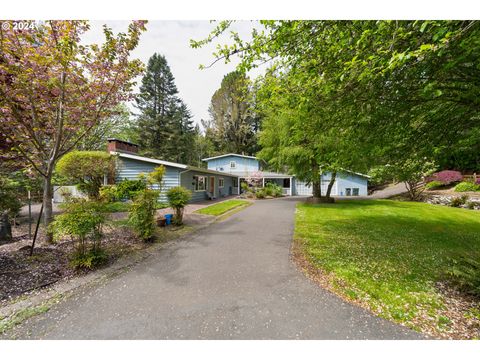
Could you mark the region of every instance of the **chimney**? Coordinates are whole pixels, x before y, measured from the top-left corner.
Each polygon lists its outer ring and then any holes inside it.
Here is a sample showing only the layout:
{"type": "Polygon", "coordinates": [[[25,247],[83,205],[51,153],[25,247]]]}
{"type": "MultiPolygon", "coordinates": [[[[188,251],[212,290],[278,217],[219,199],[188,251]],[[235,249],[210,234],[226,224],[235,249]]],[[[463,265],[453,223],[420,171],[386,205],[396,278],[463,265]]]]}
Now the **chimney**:
{"type": "Polygon", "coordinates": [[[126,141],[113,138],[111,138],[107,139],[108,142],[107,147],[107,151],[110,152],[120,152],[133,154],[137,154],[138,152],[138,145],[126,141]]]}

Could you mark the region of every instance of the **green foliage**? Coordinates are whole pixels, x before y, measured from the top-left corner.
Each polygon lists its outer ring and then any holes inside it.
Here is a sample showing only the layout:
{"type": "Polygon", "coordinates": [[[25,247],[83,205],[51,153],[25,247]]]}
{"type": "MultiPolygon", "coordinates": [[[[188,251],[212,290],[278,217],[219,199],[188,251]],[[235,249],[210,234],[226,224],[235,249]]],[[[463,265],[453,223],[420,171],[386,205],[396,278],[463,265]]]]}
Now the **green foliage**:
{"type": "Polygon", "coordinates": [[[279,197],[280,197],[283,195],[283,191],[282,187],[275,183],[267,183],[265,186],[265,192],[266,196],[279,197]]]}
{"type": "Polygon", "coordinates": [[[191,192],[183,187],[179,186],[172,188],[168,190],[167,195],[169,205],[175,210],[175,215],[173,220],[176,225],[182,225],[183,221],[183,212],[184,208],[188,203],[192,196],[191,192]]]}
{"type": "Polygon", "coordinates": [[[90,199],[99,200],[99,193],[100,189],[104,181],[104,177],[113,174],[115,165],[115,160],[113,156],[106,152],[100,151],[72,151],[61,158],[57,164],[56,169],[60,175],[65,177],[76,184],[80,191],[84,192],[90,199]]]}
{"type": "Polygon", "coordinates": [[[263,199],[267,196],[266,189],[264,188],[259,188],[255,190],[255,197],[258,199],[263,199]]]}
{"type": "Polygon", "coordinates": [[[131,200],[135,198],[139,193],[147,189],[147,185],[146,181],[142,179],[136,180],[132,180],[124,179],[116,185],[116,198],[119,199],[131,200]]]}
{"type": "Polygon", "coordinates": [[[453,207],[460,207],[461,205],[465,205],[468,200],[468,195],[463,195],[459,197],[456,197],[451,200],[449,205],[453,207]]]}
{"type": "Polygon", "coordinates": [[[445,271],[451,263],[452,253],[467,253],[478,262],[478,255],[480,251],[480,218],[476,212],[442,206],[438,206],[417,202],[404,202],[384,200],[347,201],[320,205],[299,204],[296,209],[295,238],[303,244],[305,253],[311,264],[329,275],[327,279],[337,279],[339,285],[332,288],[343,295],[349,290],[354,291],[358,299],[365,302],[382,317],[399,321],[410,327],[415,327],[421,322],[427,322],[436,327],[436,317],[443,313],[444,307],[434,284],[445,278],[445,271]]]}
{"type": "Polygon", "coordinates": [[[469,192],[480,191],[480,185],[478,185],[472,182],[465,182],[465,181],[456,185],[454,189],[457,192],[469,192]]]}
{"type": "MultiPolygon", "coordinates": [[[[414,178],[406,179],[403,167],[411,168],[411,162],[433,162],[440,165],[449,164],[449,168],[477,170],[479,165],[480,127],[478,120],[478,100],[480,93],[477,67],[480,51],[478,43],[480,24],[474,21],[279,21],[260,21],[264,29],[254,31],[250,41],[235,35],[233,43],[223,46],[220,43],[214,56],[218,60],[230,61],[235,55],[240,57],[239,70],[246,71],[267,61],[273,65],[255,84],[255,108],[264,118],[259,139],[262,150],[258,155],[269,162],[274,171],[287,167],[300,179],[313,184],[313,188],[317,190],[320,167],[332,170],[343,168],[364,172],[374,166],[392,164],[409,185],[411,198],[418,198],[419,192],[414,178]]],[[[231,22],[220,22],[207,39],[191,42],[192,47],[204,46],[221,38],[222,33],[227,32],[231,22]]]]}
{"type": "Polygon", "coordinates": [[[129,216],[129,223],[138,237],[144,241],[150,241],[154,237],[156,204],[158,196],[158,192],[150,189],[145,189],[138,192],[130,209],[129,216]]]}
{"type": "Polygon", "coordinates": [[[244,73],[235,71],[224,76],[219,89],[213,94],[209,109],[210,117],[210,121],[201,121],[205,129],[205,136],[213,145],[216,152],[223,153],[254,154],[258,150],[256,134],[259,129],[260,118],[254,110],[254,103],[253,90],[250,85],[250,81],[244,73]]]}
{"type": "Polygon", "coordinates": [[[160,165],[147,175],[147,181],[150,185],[154,186],[153,185],[157,186],[156,190],[160,191],[163,184],[163,179],[165,175],[166,171],[166,168],[162,165],[160,165]]]}
{"type": "Polygon", "coordinates": [[[178,91],[175,84],[175,80],[165,57],[156,53],[149,58],[146,71],[141,81],[140,92],[136,99],[136,106],[139,111],[139,115],[137,119],[136,137],[140,146],[142,153],[148,156],[161,158],[165,160],[183,163],[192,163],[195,157],[191,145],[194,140],[195,132],[191,113],[185,104],[178,96],[178,91]]]}
{"type": "Polygon", "coordinates": [[[118,195],[118,190],[116,185],[103,185],[99,190],[99,199],[105,202],[113,202],[119,199],[118,195]]]}
{"type": "Polygon", "coordinates": [[[435,181],[432,181],[428,182],[425,186],[426,189],[429,190],[437,189],[442,187],[445,185],[442,182],[434,180],[435,181]]]}
{"type": "Polygon", "coordinates": [[[480,253],[469,253],[452,259],[452,263],[446,273],[450,281],[462,290],[467,293],[480,297],[480,253]]]}
{"type": "Polygon", "coordinates": [[[208,215],[218,216],[237,208],[249,205],[251,202],[244,200],[228,200],[226,201],[220,202],[198,210],[197,209],[196,213],[208,215]]]}
{"type": "MultiPolygon", "coordinates": [[[[70,236],[76,243],[76,252],[73,258],[82,259],[92,258],[92,254],[97,254],[101,249],[101,240],[103,237],[103,232],[102,228],[106,220],[106,213],[104,204],[99,202],[87,201],[83,199],[72,199],[64,205],[64,212],[56,216],[50,227],[56,240],[64,236],[70,236]],[[90,255],[87,254],[93,251],[90,255]]],[[[92,267],[97,263],[93,258],[92,267]]],[[[83,264],[78,267],[86,267],[83,264]]],[[[72,264],[77,267],[76,263],[72,264]]]]}
{"type": "Polygon", "coordinates": [[[72,254],[70,261],[70,266],[76,269],[86,269],[90,270],[94,268],[98,267],[104,264],[108,261],[108,255],[106,251],[100,248],[93,248],[83,252],[77,251],[72,254]]]}
{"type": "Polygon", "coordinates": [[[7,212],[9,216],[13,217],[17,215],[21,208],[22,204],[19,198],[19,183],[12,180],[5,176],[0,175],[0,215],[5,212],[7,212]]]}

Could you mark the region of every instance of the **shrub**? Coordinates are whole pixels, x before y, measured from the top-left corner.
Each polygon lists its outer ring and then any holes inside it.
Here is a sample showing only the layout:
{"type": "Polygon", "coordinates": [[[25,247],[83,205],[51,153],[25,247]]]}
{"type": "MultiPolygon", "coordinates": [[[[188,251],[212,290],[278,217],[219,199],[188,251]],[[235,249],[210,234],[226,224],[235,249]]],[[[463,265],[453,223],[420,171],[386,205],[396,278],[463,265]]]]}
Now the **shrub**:
{"type": "Polygon", "coordinates": [[[77,251],[72,254],[70,261],[70,265],[77,269],[85,268],[83,269],[91,269],[100,266],[108,261],[108,256],[107,252],[100,248],[95,249],[90,249],[87,251],[82,253],[77,251]]]}
{"type": "Polygon", "coordinates": [[[465,204],[467,202],[468,198],[468,196],[466,195],[461,195],[463,196],[453,198],[450,203],[450,206],[454,207],[458,207],[465,204]]]}
{"type": "Polygon", "coordinates": [[[175,211],[174,223],[177,225],[181,225],[183,222],[183,214],[184,208],[187,204],[191,197],[191,192],[188,190],[180,186],[179,186],[168,189],[167,196],[169,204],[175,211]]]}
{"type": "Polygon", "coordinates": [[[21,208],[22,204],[19,198],[19,192],[18,183],[4,176],[0,176],[0,212],[6,212],[12,217],[16,216],[19,212],[21,208]]]}
{"type": "Polygon", "coordinates": [[[136,197],[136,195],[148,188],[147,187],[147,183],[144,179],[134,180],[130,180],[126,179],[116,184],[116,195],[117,199],[132,200],[136,197]]]}
{"type": "Polygon", "coordinates": [[[119,199],[118,198],[118,190],[116,185],[105,185],[100,188],[99,193],[99,197],[102,201],[110,203],[110,202],[114,202],[119,199]]]}
{"type": "Polygon", "coordinates": [[[265,186],[267,196],[270,196],[279,197],[283,195],[283,192],[282,187],[277,184],[273,183],[267,183],[265,186]]]}
{"type": "Polygon", "coordinates": [[[130,208],[129,217],[129,223],[138,237],[144,241],[148,241],[153,238],[155,227],[155,221],[156,203],[158,196],[158,192],[150,189],[145,189],[142,191],[138,192],[130,208]]]}
{"type": "MultiPolygon", "coordinates": [[[[52,230],[56,239],[66,235],[71,237],[76,243],[76,251],[73,258],[83,258],[87,256],[86,254],[91,251],[96,252],[100,251],[101,241],[103,234],[102,227],[106,220],[106,216],[105,209],[102,203],[90,201],[83,199],[74,198],[64,204],[65,212],[56,216],[51,225],[52,230]]],[[[73,266],[77,267],[75,262],[73,266]]]]}
{"type": "Polygon", "coordinates": [[[436,189],[441,187],[445,185],[441,182],[436,180],[428,182],[425,186],[425,188],[428,190],[436,189]]]}
{"type": "Polygon", "coordinates": [[[255,193],[255,197],[258,199],[263,199],[267,196],[266,191],[264,188],[260,188],[258,189],[257,189],[255,193]]]}
{"type": "Polygon", "coordinates": [[[478,177],[475,182],[476,185],[480,185],[480,177],[478,177]]]}
{"type": "Polygon", "coordinates": [[[430,178],[430,180],[434,181],[438,181],[442,183],[443,185],[447,185],[462,181],[463,179],[461,172],[457,171],[449,170],[445,170],[433,174],[430,178]]]}
{"type": "Polygon", "coordinates": [[[454,189],[457,192],[478,191],[480,191],[480,185],[477,185],[472,182],[462,182],[458,184],[457,184],[454,189]]]}
{"type": "Polygon", "coordinates": [[[477,256],[467,255],[462,256],[457,260],[453,260],[451,265],[447,272],[449,279],[461,289],[468,293],[476,296],[480,296],[480,254],[477,253],[477,256]]]}
{"type": "Polygon", "coordinates": [[[72,151],[61,158],[57,164],[56,169],[60,175],[77,184],[78,189],[83,192],[91,199],[98,200],[100,189],[104,181],[104,177],[113,173],[115,165],[115,158],[107,152],[99,151],[72,151]]]}

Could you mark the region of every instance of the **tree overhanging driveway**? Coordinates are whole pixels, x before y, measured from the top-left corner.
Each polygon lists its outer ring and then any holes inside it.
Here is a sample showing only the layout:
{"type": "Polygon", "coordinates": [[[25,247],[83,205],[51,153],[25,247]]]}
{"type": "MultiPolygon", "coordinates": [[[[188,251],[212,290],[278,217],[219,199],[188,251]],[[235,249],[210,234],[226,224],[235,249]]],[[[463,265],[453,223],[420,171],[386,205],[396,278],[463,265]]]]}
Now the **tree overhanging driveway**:
{"type": "Polygon", "coordinates": [[[374,316],[362,309],[351,305],[322,289],[305,277],[290,260],[289,254],[294,225],[295,197],[282,199],[259,201],[223,222],[217,223],[181,241],[174,243],[129,271],[110,280],[103,285],[73,296],[44,314],[32,319],[20,328],[21,336],[52,339],[411,339],[422,338],[419,334],[374,316]]]}

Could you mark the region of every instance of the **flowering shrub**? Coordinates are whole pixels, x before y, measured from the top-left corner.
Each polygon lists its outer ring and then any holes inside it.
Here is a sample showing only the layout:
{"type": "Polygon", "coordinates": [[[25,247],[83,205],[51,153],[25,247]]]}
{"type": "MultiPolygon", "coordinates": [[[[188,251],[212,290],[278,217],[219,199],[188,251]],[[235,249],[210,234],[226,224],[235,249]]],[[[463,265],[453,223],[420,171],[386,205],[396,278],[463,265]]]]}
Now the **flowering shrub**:
{"type": "Polygon", "coordinates": [[[445,170],[436,173],[431,176],[430,181],[438,181],[445,185],[446,185],[462,181],[463,177],[461,173],[462,172],[450,170],[445,170]]]}
{"type": "Polygon", "coordinates": [[[480,185],[480,178],[479,176],[476,180],[475,184],[480,185]]]}

